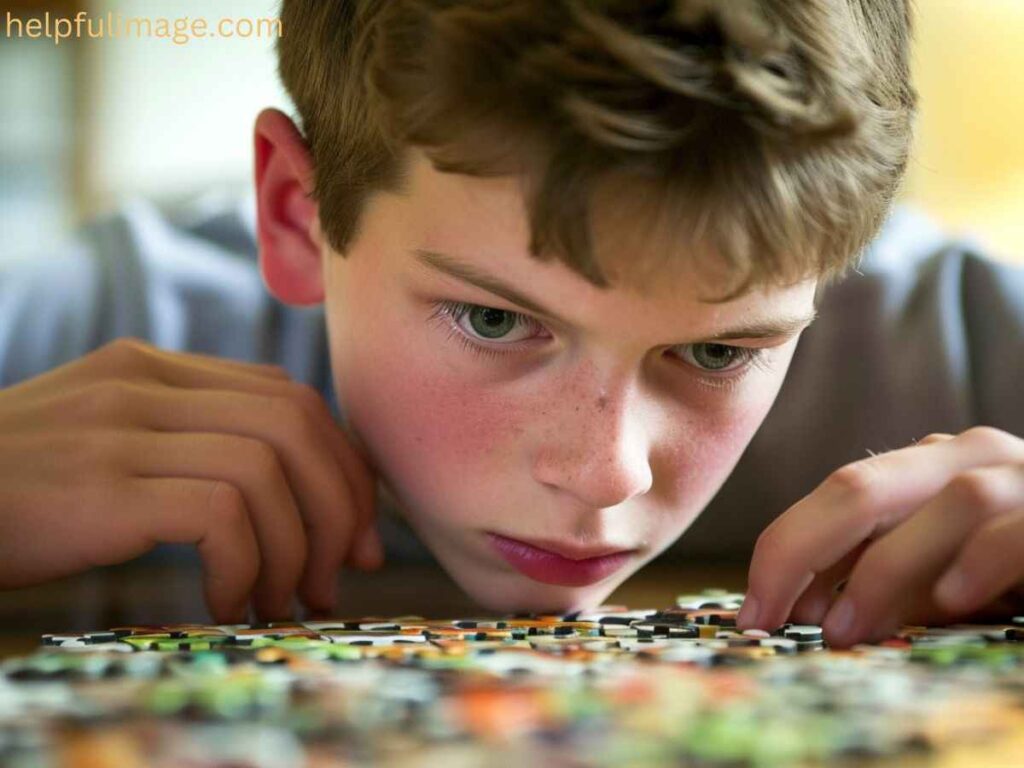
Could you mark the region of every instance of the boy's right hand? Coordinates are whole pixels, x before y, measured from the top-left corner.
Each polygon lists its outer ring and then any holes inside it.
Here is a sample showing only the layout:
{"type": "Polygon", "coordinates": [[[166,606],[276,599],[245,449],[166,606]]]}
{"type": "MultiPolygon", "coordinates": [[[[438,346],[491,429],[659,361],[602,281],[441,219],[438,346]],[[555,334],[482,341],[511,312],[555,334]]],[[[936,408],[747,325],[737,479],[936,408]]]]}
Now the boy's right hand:
{"type": "Polygon", "coordinates": [[[335,604],[336,575],[343,562],[367,569],[378,568],[384,557],[374,524],[375,478],[368,464],[349,442],[315,389],[293,381],[282,368],[160,350],[135,339],[119,339],[82,358],[0,392],[0,588],[20,587],[137,557],[160,543],[194,543],[203,559],[205,600],[216,622],[243,622],[251,595],[256,613],[264,621],[289,617],[294,593],[314,612],[328,612],[335,604]]]}

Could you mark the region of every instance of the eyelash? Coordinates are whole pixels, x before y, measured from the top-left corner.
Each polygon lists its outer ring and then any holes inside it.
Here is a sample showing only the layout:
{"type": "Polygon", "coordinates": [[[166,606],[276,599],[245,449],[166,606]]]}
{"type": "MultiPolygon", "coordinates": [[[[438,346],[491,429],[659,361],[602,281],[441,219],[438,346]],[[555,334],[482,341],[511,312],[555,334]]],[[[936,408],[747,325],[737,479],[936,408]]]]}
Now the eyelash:
{"type": "MultiPolygon", "coordinates": [[[[513,353],[517,349],[513,344],[511,350],[501,350],[475,342],[457,323],[470,311],[481,306],[473,304],[448,300],[434,302],[435,309],[428,319],[430,321],[442,321],[448,328],[448,338],[458,341],[463,347],[476,355],[489,359],[497,358],[513,353]]],[[[722,345],[732,350],[743,360],[742,364],[728,372],[730,376],[714,375],[714,371],[701,371],[698,367],[702,385],[717,390],[734,388],[753,369],[768,370],[770,367],[766,358],[767,349],[722,345]]],[[[507,313],[515,319],[515,328],[530,324],[541,325],[528,316],[508,310],[499,310],[507,313]]]]}
{"type": "MultiPolygon", "coordinates": [[[[482,357],[490,359],[496,358],[512,353],[506,350],[501,350],[475,342],[458,326],[458,322],[469,312],[480,305],[445,300],[434,303],[436,308],[429,319],[442,321],[449,328],[448,339],[453,339],[457,341],[470,351],[482,357]]],[[[523,314],[503,310],[515,318],[515,328],[532,323],[539,326],[535,321],[523,314]]],[[[506,345],[514,349],[513,345],[506,345]]]]}

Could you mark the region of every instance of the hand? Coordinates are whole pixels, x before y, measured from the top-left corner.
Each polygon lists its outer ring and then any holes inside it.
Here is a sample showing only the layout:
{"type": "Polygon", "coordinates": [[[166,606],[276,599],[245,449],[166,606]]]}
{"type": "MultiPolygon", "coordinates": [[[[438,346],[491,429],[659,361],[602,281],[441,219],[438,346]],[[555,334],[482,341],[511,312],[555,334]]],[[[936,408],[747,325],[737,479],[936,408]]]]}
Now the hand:
{"type": "Polygon", "coordinates": [[[1024,581],[1024,440],[994,428],[978,426],[955,436],[934,434],[911,446],[848,464],[832,474],[824,483],[770,524],[758,539],[750,568],[748,595],[738,620],[739,628],[776,628],[790,616],[799,623],[823,624],[825,640],[836,648],[889,637],[903,624],[939,624],[972,618],[1008,617],[1024,611],[1024,592],[1017,589],[1024,581]],[[835,586],[847,579],[840,597],[834,598],[835,586]]]}
{"type": "Polygon", "coordinates": [[[291,380],[283,368],[163,351],[133,339],[119,339],[80,359],[0,392],[0,589],[25,586],[139,556],[161,542],[195,544],[203,562],[205,600],[216,622],[244,622],[251,594],[257,615],[264,620],[288,618],[296,590],[309,609],[325,613],[335,604],[336,572],[344,561],[365,568],[380,567],[383,555],[374,523],[375,480],[367,464],[347,440],[316,390],[291,380]]]}

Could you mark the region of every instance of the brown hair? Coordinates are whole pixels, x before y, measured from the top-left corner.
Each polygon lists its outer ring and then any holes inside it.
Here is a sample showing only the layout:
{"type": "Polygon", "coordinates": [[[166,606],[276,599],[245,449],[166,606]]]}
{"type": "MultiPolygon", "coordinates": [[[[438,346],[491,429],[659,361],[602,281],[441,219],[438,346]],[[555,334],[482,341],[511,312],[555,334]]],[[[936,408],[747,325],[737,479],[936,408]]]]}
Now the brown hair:
{"type": "Polygon", "coordinates": [[[421,147],[439,171],[482,176],[521,174],[530,226],[530,253],[541,258],[557,257],[597,286],[609,285],[606,270],[594,257],[592,208],[629,216],[637,233],[665,232],[676,244],[705,245],[716,266],[737,278],[729,299],[758,284],[783,284],[814,276],[829,279],[845,272],[883,222],[905,168],[916,98],[909,79],[910,0],[282,0],[279,71],[312,154],[321,225],[333,249],[342,253],[355,237],[362,209],[372,192],[402,190],[408,146],[421,147]]]}

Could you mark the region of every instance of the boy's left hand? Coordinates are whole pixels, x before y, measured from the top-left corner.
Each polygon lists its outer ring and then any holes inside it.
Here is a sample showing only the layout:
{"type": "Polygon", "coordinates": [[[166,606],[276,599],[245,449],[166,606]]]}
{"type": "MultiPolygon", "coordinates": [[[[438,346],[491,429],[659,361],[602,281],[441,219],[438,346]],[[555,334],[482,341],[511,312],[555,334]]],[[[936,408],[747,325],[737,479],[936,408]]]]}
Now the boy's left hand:
{"type": "Polygon", "coordinates": [[[975,427],[955,436],[934,433],[912,446],[845,465],[766,528],[757,541],[750,569],[747,597],[737,623],[742,628],[774,629],[791,617],[801,623],[822,624],[828,645],[841,647],[888,638],[903,624],[942,624],[969,617],[1002,616],[1024,613],[1024,441],[992,427],[975,427]],[[841,595],[833,601],[835,586],[847,580],[841,595]]]}

